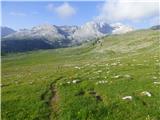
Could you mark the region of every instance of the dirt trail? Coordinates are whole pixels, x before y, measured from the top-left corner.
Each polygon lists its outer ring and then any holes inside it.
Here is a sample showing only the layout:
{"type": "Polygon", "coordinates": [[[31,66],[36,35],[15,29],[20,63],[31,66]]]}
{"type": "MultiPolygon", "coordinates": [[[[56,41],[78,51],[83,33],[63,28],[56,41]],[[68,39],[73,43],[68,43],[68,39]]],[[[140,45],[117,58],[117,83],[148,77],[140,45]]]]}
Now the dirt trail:
{"type": "Polygon", "coordinates": [[[50,89],[52,94],[52,96],[50,100],[50,104],[52,112],[52,115],[50,115],[50,119],[52,120],[53,118],[57,118],[58,114],[59,109],[58,111],[58,105],[59,97],[56,86],[54,85],[56,84],[52,84],[50,89]],[[53,115],[53,113],[54,113],[54,114],[53,115]]]}
{"type": "Polygon", "coordinates": [[[50,89],[52,96],[51,96],[49,105],[51,106],[51,111],[52,109],[50,116],[49,115],[50,120],[55,119],[58,117],[59,110],[58,105],[59,97],[57,89],[55,84],[56,84],[57,81],[62,79],[64,77],[58,77],[58,78],[54,80],[55,81],[50,84],[50,89]]]}

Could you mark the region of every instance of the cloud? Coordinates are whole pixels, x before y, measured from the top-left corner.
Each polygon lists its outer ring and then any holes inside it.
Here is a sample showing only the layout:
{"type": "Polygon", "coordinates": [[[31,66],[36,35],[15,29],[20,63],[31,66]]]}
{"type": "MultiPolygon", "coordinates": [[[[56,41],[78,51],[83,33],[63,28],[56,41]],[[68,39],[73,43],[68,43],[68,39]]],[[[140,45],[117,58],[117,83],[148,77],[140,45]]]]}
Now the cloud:
{"type": "Polygon", "coordinates": [[[140,20],[144,18],[151,17],[159,14],[159,4],[157,0],[142,0],[138,1],[134,0],[107,0],[103,5],[100,11],[100,13],[98,17],[96,19],[111,21],[113,22],[114,21],[131,20],[136,21],[140,20]]]}
{"type": "Polygon", "coordinates": [[[9,14],[13,16],[23,16],[21,17],[28,16],[24,13],[20,12],[10,12],[9,14]]]}
{"type": "Polygon", "coordinates": [[[76,14],[76,11],[70,4],[66,3],[61,4],[63,5],[57,6],[59,7],[52,5],[54,4],[48,4],[47,9],[52,12],[56,13],[59,17],[63,18],[67,18],[72,16],[76,14]]]}

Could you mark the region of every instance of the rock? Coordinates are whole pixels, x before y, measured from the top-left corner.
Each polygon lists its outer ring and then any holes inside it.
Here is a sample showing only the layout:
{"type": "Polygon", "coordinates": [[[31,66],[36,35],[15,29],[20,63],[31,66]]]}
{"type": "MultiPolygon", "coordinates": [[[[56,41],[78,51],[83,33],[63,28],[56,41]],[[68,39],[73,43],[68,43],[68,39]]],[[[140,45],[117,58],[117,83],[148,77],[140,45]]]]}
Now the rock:
{"type": "Polygon", "coordinates": [[[108,74],[111,72],[109,71],[105,72],[108,74]]]}
{"type": "Polygon", "coordinates": [[[153,76],[153,79],[157,79],[157,77],[155,76],[153,76]]]}
{"type": "Polygon", "coordinates": [[[137,64],[137,66],[143,66],[143,64],[137,64]]]}
{"type": "Polygon", "coordinates": [[[121,98],[124,100],[132,100],[132,96],[126,96],[121,98]]]}
{"type": "Polygon", "coordinates": [[[113,78],[117,78],[116,79],[121,77],[119,76],[121,75],[115,75],[117,76],[113,76],[113,78]]]}
{"type": "Polygon", "coordinates": [[[146,91],[145,91],[141,92],[142,97],[143,96],[146,96],[151,97],[152,96],[150,92],[146,91]]]}
{"type": "Polygon", "coordinates": [[[127,75],[124,75],[125,78],[130,79],[132,78],[131,75],[125,74],[127,75]]]}
{"type": "Polygon", "coordinates": [[[82,69],[80,67],[76,66],[73,68],[78,69],[82,69]]]}
{"type": "Polygon", "coordinates": [[[154,84],[156,84],[160,85],[160,82],[154,82],[154,84]]]}
{"type": "Polygon", "coordinates": [[[67,84],[71,84],[70,80],[69,82],[68,80],[67,84]]]}
{"type": "Polygon", "coordinates": [[[79,80],[73,80],[72,83],[75,83],[73,84],[78,83],[81,81],[79,80]]]}
{"type": "Polygon", "coordinates": [[[101,70],[96,71],[99,73],[103,71],[101,70]]]}
{"type": "Polygon", "coordinates": [[[101,81],[96,82],[97,86],[99,84],[104,84],[109,82],[105,80],[103,80],[101,81]]]}
{"type": "Polygon", "coordinates": [[[116,66],[118,64],[116,63],[112,63],[111,66],[116,66]]]}
{"type": "Polygon", "coordinates": [[[32,82],[28,83],[31,85],[34,83],[32,82]]]}

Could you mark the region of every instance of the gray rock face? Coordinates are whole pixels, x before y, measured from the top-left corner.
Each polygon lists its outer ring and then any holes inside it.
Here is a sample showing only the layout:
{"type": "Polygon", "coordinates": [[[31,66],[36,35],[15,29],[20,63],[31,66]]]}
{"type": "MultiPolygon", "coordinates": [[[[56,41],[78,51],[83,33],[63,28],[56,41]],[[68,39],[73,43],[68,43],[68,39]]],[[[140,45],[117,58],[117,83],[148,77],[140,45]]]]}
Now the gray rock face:
{"type": "Polygon", "coordinates": [[[90,21],[92,22],[88,22],[80,27],[74,32],[72,36],[73,40],[75,40],[79,42],[88,41],[89,41],[95,38],[104,36],[112,33],[113,28],[108,24],[104,22],[100,22],[90,21]]]}
{"type": "Polygon", "coordinates": [[[27,51],[31,50],[40,49],[46,49],[53,48],[66,47],[74,45],[84,43],[82,42],[90,41],[96,38],[111,34],[119,34],[134,30],[132,28],[121,24],[110,25],[105,22],[99,21],[91,21],[79,27],[77,26],[59,26],[46,24],[37,26],[30,29],[22,29],[18,31],[3,37],[2,40],[2,51],[7,52],[27,51]]]}

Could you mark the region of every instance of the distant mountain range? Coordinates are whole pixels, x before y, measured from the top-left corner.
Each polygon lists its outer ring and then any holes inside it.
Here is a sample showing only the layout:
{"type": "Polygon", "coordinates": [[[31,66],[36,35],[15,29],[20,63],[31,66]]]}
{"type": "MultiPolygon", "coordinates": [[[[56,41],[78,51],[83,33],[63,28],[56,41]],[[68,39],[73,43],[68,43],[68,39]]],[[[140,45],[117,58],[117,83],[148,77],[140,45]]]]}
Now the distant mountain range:
{"type": "Polygon", "coordinates": [[[16,32],[16,31],[10,28],[6,27],[1,27],[1,36],[3,37],[16,32]]]}
{"type": "Polygon", "coordinates": [[[46,49],[55,48],[66,47],[81,44],[84,42],[94,40],[95,38],[99,38],[107,35],[114,34],[120,34],[125,33],[131,31],[133,31],[133,28],[122,24],[121,23],[111,24],[106,23],[108,22],[96,21],[90,21],[81,26],[59,26],[46,24],[42,25],[36,26],[30,29],[22,29],[18,31],[13,30],[9,28],[6,29],[2,28],[2,51],[7,52],[15,52],[28,51],[38,49],[46,49]]]}
{"type": "Polygon", "coordinates": [[[152,26],[151,29],[156,30],[160,29],[160,25],[154,25],[156,26],[152,26]]]}

